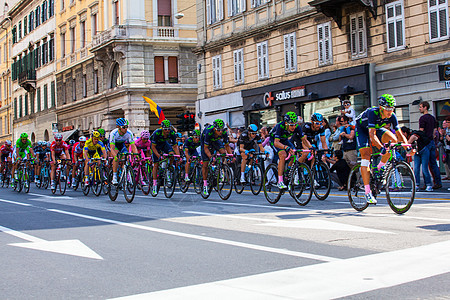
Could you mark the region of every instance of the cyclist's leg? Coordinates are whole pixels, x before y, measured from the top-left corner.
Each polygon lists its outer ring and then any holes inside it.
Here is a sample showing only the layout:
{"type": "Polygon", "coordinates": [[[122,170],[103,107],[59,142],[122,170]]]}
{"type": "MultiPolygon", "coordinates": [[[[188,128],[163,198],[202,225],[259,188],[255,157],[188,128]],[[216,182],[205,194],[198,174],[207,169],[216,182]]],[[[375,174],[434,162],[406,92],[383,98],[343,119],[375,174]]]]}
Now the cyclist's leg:
{"type": "MultiPolygon", "coordinates": [[[[381,128],[376,131],[376,133],[378,138],[383,144],[391,142],[392,143],[397,143],[397,138],[395,134],[385,128],[381,128]]],[[[387,153],[382,156],[380,164],[379,163],[378,168],[380,168],[386,164],[386,163],[389,159],[391,155],[389,152],[385,152],[387,153]]]]}
{"type": "Polygon", "coordinates": [[[355,134],[357,143],[357,147],[361,155],[361,165],[360,170],[364,185],[365,191],[365,195],[371,195],[370,180],[370,170],[369,172],[370,157],[372,153],[372,150],[369,143],[369,137],[367,128],[363,128],[358,126],[356,126],[355,134]]]}

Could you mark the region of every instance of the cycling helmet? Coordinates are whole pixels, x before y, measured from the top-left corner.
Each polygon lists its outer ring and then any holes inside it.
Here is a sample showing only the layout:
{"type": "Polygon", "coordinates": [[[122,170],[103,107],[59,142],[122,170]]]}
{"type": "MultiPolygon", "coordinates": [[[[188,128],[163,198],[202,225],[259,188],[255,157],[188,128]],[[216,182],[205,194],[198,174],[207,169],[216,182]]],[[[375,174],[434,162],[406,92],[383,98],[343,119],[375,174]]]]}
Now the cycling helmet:
{"type": "Polygon", "coordinates": [[[6,140],[5,144],[11,146],[12,144],[11,140],[6,140]]]}
{"type": "Polygon", "coordinates": [[[49,147],[51,147],[51,142],[49,140],[47,143],[48,148],[49,147]]]}
{"type": "Polygon", "coordinates": [[[70,145],[74,145],[75,144],[75,140],[70,140],[69,143],[70,145]]]}
{"type": "Polygon", "coordinates": [[[394,97],[390,94],[382,94],[384,95],[380,96],[378,100],[379,106],[387,107],[391,107],[392,108],[396,106],[396,101],[394,97]]]}
{"type": "Polygon", "coordinates": [[[93,137],[98,138],[100,137],[100,133],[97,131],[93,131],[92,134],[93,137]]]}
{"type": "Polygon", "coordinates": [[[169,120],[166,119],[161,122],[161,127],[167,129],[171,127],[171,124],[169,120]]]}
{"type": "Polygon", "coordinates": [[[22,133],[20,136],[21,139],[25,139],[28,138],[28,134],[26,133],[22,133]]]}
{"type": "Polygon", "coordinates": [[[125,118],[118,118],[116,121],[116,125],[119,126],[124,126],[129,125],[128,119],[127,121],[125,118]]]}
{"type": "Polygon", "coordinates": [[[193,137],[200,137],[201,133],[200,130],[196,129],[197,130],[193,130],[191,134],[193,137]]]}
{"type": "Polygon", "coordinates": [[[248,131],[251,132],[257,132],[258,129],[256,125],[254,124],[250,124],[248,127],[248,131]]]}
{"type": "Polygon", "coordinates": [[[220,119],[215,119],[217,120],[214,120],[213,124],[214,128],[218,130],[222,130],[225,126],[225,125],[224,121],[220,119]]]}
{"type": "Polygon", "coordinates": [[[97,131],[99,132],[102,137],[106,136],[105,135],[105,130],[101,128],[100,127],[97,131]]]}
{"type": "Polygon", "coordinates": [[[145,130],[144,129],[141,133],[141,135],[140,135],[142,139],[149,139],[150,137],[150,135],[149,131],[145,130]]]}
{"type": "Polygon", "coordinates": [[[311,115],[311,121],[322,122],[323,120],[323,116],[319,113],[315,113],[311,115]]]}
{"type": "Polygon", "coordinates": [[[79,136],[79,142],[86,142],[86,137],[85,136],[81,136],[80,138],[79,136]]]}
{"type": "Polygon", "coordinates": [[[60,133],[56,133],[54,137],[55,137],[55,140],[60,141],[63,139],[62,134],[60,133]]]}
{"type": "Polygon", "coordinates": [[[298,120],[297,115],[296,113],[291,111],[292,112],[287,112],[284,117],[284,121],[287,123],[297,123],[298,120]]]}

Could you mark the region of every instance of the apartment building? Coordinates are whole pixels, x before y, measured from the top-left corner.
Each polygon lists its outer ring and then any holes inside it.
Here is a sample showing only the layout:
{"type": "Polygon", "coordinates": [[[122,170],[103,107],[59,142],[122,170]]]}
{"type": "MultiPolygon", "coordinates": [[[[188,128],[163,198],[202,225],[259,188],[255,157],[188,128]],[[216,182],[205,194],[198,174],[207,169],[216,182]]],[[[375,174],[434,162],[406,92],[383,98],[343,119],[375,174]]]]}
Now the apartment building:
{"type": "Polygon", "coordinates": [[[7,140],[12,140],[12,127],[11,125],[13,113],[11,103],[11,61],[9,55],[11,48],[10,38],[11,30],[11,23],[9,19],[2,15],[0,23],[0,75],[1,73],[0,82],[0,144],[7,140]]]}
{"type": "Polygon", "coordinates": [[[11,21],[11,40],[12,44],[10,56],[12,60],[11,69],[13,109],[14,113],[13,130],[14,139],[17,139],[22,132],[28,133],[32,142],[40,140],[49,140],[52,136],[52,128],[57,123],[55,110],[56,105],[55,50],[55,19],[54,0],[21,0],[9,10],[8,15],[11,21]]]}
{"type": "Polygon", "coordinates": [[[259,0],[197,0],[198,42],[195,52],[198,58],[199,78],[199,92],[196,107],[199,120],[204,124],[216,118],[223,118],[233,127],[251,123],[273,126],[286,111],[295,111],[308,120],[312,112],[320,112],[332,121],[340,114],[342,100],[350,99],[357,113],[375,103],[378,95],[387,92],[396,96],[399,106],[397,113],[401,123],[417,128],[418,100],[433,101],[438,117],[450,98],[449,92],[438,72],[449,58],[448,11],[448,0],[373,1],[369,0],[342,1],[338,0],[291,1],[259,0]]]}
{"type": "Polygon", "coordinates": [[[79,130],[83,135],[101,126],[108,132],[114,129],[116,117],[124,117],[130,120],[130,129],[136,133],[148,128],[155,129],[158,125],[157,120],[142,96],[147,96],[161,106],[167,118],[174,119],[175,115],[188,109],[194,109],[197,95],[196,59],[192,51],[196,44],[195,6],[186,1],[154,0],[130,0],[84,1],[60,0],[56,2],[57,24],[57,35],[61,41],[57,46],[58,123],[65,130],[79,130]]]}

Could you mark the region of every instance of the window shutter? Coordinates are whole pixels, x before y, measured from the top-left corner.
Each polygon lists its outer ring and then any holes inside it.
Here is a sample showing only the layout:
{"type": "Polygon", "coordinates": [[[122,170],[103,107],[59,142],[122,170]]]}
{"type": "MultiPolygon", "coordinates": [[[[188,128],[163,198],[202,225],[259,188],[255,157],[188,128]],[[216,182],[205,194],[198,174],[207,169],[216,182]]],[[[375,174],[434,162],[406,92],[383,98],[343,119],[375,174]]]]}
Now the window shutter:
{"type": "Polygon", "coordinates": [[[363,54],[366,53],[366,46],[365,25],[364,18],[363,16],[359,16],[358,19],[358,40],[359,50],[359,54],[363,54]]]}
{"type": "Polygon", "coordinates": [[[320,25],[319,24],[318,31],[318,42],[319,60],[319,64],[324,64],[324,60],[323,51],[324,51],[323,46],[323,27],[320,25]]]}
{"type": "Polygon", "coordinates": [[[242,83],[244,82],[244,68],[243,53],[243,49],[242,49],[238,52],[239,60],[239,82],[242,83]]]}
{"type": "Polygon", "coordinates": [[[224,14],[223,10],[224,10],[223,0],[217,0],[218,10],[218,20],[223,20],[224,18],[224,14]]]}
{"type": "Polygon", "coordinates": [[[284,41],[285,57],[285,71],[286,73],[289,72],[290,68],[289,54],[290,46],[289,35],[285,35],[284,37],[284,41]]]}
{"type": "Polygon", "coordinates": [[[324,26],[324,34],[325,48],[324,46],[325,54],[325,59],[327,63],[330,59],[330,46],[331,48],[330,41],[330,33],[329,31],[330,29],[328,24],[324,26]]]}
{"type": "Polygon", "coordinates": [[[352,56],[357,55],[357,32],[356,23],[356,19],[357,18],[353,17],[351,19],[351,25],[350,23],[351,28],[350,33],[351,31],[351,48],[352,56]]]}
{"type": "Polygon", "coordinates": [[[238,68],[239,70],[238,63],[238,51],[234,51],[233,55],[234,65],[234,79],[235,83],[238,83],[239,81],[238,68]]]}
{"type": "Polygon", "coordinates": [[[177,57],[169,57],[168,60],[168,67],[169,83],[178,83],[178,70],[177,61],[177,57]]]}
{"type": "Polygon", "coordinates": [[[264,65],[263,70],[264,72],[263,77],[266,78],[268,77],[269,70],[268,59],[268,53],[267,42],[265,42],[262,44],[263,62],[264,65]]]}
{"type": "Polygon", "coordinates": [[[214,1],[212,0],[206,0],[206,10],[207,24],[210,25],[211,23],[211,1],[214,1]]]}
{"type": "Polygon", "coordinates": [[[160,56],[156,56],[154,59],[155,77],[155,83],[165,83],[164,64],[164,57],[160,56]]]}
{"type": "Polygon", "coordinates": [[[262,46],[261,44],[257,44],[257,54],[258,72],[258,77],[260,80],[263,76],[262,65],[262,46]]]}
{"type": "Polygon", "coordinates": [[[295,33],[291,33],[289,37],[290,41],[290,70],[292,71],[296,71],[297,67],[296,47],[296,37],[295,33]]]}

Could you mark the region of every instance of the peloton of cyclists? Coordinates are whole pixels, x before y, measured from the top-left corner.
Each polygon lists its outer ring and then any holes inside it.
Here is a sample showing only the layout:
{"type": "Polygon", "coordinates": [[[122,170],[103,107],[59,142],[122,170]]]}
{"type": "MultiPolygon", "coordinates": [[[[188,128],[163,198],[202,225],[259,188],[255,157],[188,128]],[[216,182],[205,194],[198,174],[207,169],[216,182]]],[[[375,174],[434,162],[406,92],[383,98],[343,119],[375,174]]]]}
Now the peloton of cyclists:
{"type": "Polygon", "coordinates": [[[197,148],[201,145],[200,140],[201,133],[200,130],[196,129],[192,131],[191,136],[186,139],[183,146],[186,159],[185,170],[185,181],[188,182],[190,181],[189,174],[191,157],[194,156],[199,157],[199,152],[198,154],[197,148]]]}
{"type": "Polygon", "coordinates": [[[247,161],[249,153],[255,150],[258,146],[261,153],[265,153],[266,157],[270,153],[262,148],[262,141],[260,135],[257,134],[258,128],[256,124],[250,124],[247,129],[241,133],[238,139],[237,144],[238,149],[240,154],[242,158],[241,165],[241,171],[240,182],[244,184],[246,180],[245,177],[245,168],[247,161]]]}

